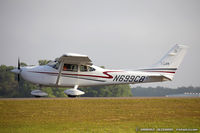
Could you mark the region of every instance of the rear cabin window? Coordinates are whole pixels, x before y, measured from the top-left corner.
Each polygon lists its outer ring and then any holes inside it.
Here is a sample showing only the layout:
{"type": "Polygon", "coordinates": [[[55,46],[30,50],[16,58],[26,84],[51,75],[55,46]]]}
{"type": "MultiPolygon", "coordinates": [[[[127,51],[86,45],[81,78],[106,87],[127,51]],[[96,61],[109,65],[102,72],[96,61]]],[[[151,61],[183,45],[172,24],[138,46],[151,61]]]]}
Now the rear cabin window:
{"type": "Polygon", "coordinates": [[[87,72],[88,71],[88,67],[84,65],[81,65],[80,67],[80,71],[83,72],[87,72]]]}
{"type": "Polygon", "coordinates": [[[63,69],[63,71],[70,71],[77,72],[78,70],[78,65],[74,64],[64,64],[63,69]]]}
{"type": "Polygon", "coordinates": [[[81,65],[80,67],[80,71],[83,72],[91,71],[95,71],[95,69],[94,68],[89,66],[81,65]]]}

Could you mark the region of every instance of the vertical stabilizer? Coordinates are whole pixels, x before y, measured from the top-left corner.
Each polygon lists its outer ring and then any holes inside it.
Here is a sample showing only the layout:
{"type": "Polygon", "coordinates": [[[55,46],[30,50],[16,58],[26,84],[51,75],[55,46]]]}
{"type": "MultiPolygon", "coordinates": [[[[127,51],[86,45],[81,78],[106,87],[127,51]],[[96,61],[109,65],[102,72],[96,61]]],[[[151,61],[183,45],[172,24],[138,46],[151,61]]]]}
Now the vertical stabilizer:
{"type": "Polygon", "coordinates": [[[188,47],[184,45],[180,45],[176,44],[173,48],[170,49],[166,55],[162,58],[161,59],[161,60],[154,65],[153,64],[153,68],[175,68],[177,69],[182,61],[184,57],[188,47]]]}
{"type": "Polygon", "coordinates": [[[174,76],[176,71],[178,68],[184,57],[188,47],[184,45],[180,45],[176,44],[175,46],[170,49],[164,57],[162,57],[160,61],[159,61],[150,68],[146,69],[141,69],[144,71],[149,72],[153,72],[158,73],[163,76],[170,80],[172,80],[174,76]]]}

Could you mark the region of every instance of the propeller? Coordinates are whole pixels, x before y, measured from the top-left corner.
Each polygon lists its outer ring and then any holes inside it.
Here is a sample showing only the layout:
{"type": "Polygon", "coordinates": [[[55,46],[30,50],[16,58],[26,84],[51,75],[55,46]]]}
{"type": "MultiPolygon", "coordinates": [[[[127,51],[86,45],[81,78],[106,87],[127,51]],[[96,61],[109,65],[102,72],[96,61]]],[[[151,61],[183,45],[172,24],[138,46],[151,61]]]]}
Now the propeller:
{"type": "Polygon", "coordinates": [[[20,64],[20,59],[18,57],[18,71],[19,69],[18,78],[18,83],[20,80],[20,71],[21,73],[20,64]]]}
{"type": "Polygon", "coordinates": [[[11,72],[15,73],[16,74],[17,74],[18,88],[20,88],[20,75],[22,71],[21,65],[19,57],[18,58],[18,63],[17,68],[12,69],[11,72]]]}

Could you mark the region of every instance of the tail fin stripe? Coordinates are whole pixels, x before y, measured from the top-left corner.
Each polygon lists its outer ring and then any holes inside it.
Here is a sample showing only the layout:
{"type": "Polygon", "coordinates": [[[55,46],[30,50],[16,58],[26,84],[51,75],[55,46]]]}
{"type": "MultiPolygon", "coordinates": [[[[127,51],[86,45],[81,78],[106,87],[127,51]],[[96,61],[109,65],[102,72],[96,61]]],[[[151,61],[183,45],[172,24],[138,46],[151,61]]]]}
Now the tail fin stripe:
{"type": "Polygon", "coordinates": [[[149,72],[153,72],[166,73],[174,73],[176,72],[166,71],[146,71],[149,72]]]}
{"type": "Polygon", "coordinates": [[[139,69],[142,70],[177,70],[177,68],[152,68],[150,69],[139,69]]]}

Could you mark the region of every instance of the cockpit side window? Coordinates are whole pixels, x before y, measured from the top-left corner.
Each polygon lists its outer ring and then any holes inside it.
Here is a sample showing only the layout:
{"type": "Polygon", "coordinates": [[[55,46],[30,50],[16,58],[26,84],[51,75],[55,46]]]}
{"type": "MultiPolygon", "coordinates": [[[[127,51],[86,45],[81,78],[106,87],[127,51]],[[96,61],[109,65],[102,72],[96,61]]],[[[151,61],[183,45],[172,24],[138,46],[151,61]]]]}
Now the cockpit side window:
{"type": "Polygon", "coordinates": [[[78,65],[74,64],[64,64],[63,67],[63,71],[70,71],[77,72],[78,70],[78,65]]]}

